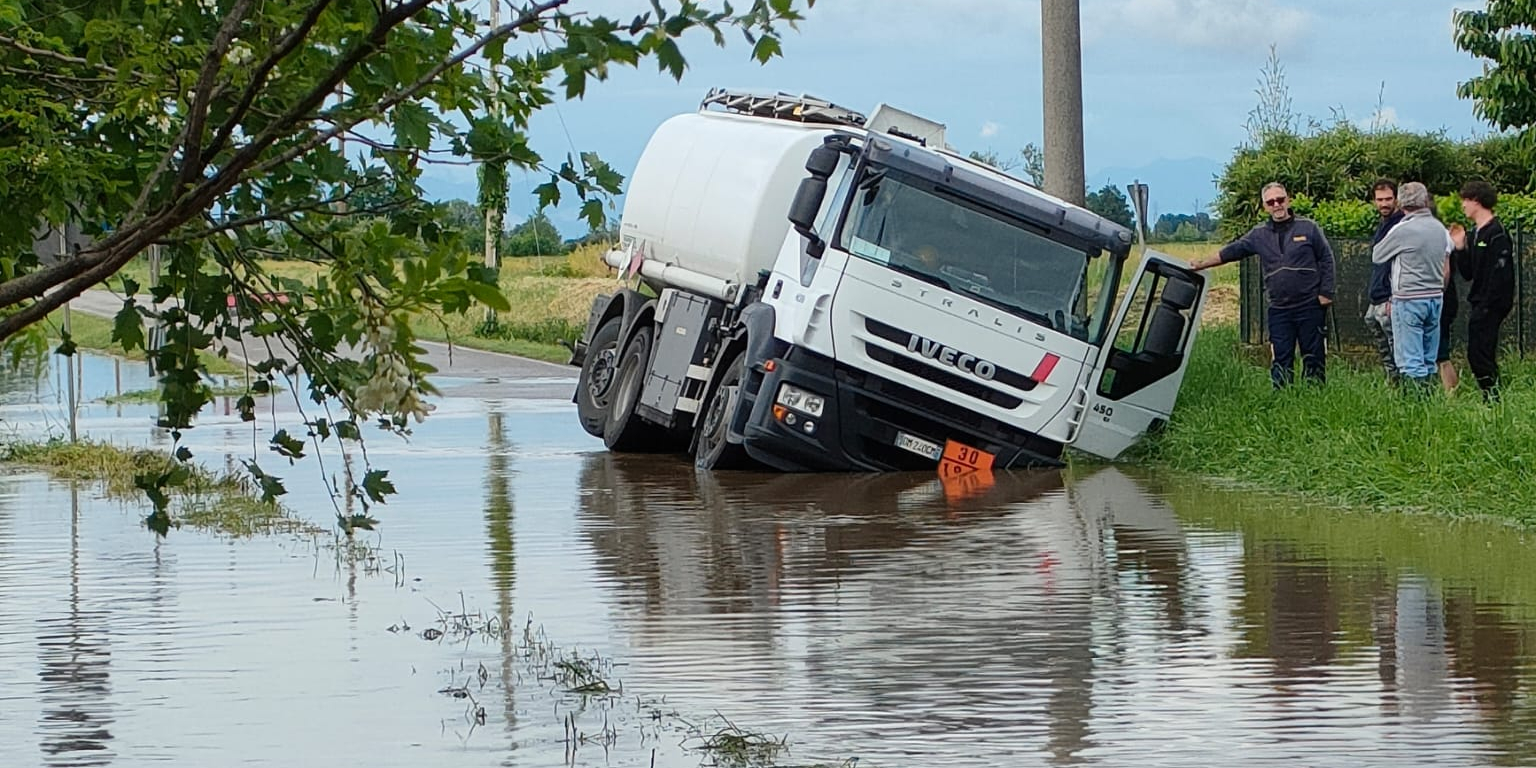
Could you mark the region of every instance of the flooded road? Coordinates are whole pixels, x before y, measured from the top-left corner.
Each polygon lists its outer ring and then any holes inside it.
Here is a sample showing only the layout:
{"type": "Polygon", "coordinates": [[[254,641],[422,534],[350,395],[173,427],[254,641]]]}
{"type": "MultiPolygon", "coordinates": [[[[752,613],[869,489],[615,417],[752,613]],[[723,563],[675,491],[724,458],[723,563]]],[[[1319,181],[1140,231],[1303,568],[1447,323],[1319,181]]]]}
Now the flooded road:
{"type": "MultiPolygon", "coordinates": [[[[779,765],[943,766],[1046,765],[1519,765],[1536,763],[1536,549],[1529,534],[1493,525],[1318,510],[1112,467],[999,475],[993,488],[958,494],[928,475],[699,475],[678,459],[607,454],[578,428],[558,369],[511,382],[481,376],[446,382],[437,413],[407,442],[377,437],[369,454],[399,485],[365,551],[340,556],[331,540],[279,537],[233,540],[184,529],[159,540],[141,527],[142,507],[101,498],[98,490],[11,468],[0,477],[0,765],[693,766],[755,756],[779,765]]],[[[14,434],[54,434],[62,422],[57,375],[37,385],[8,379],[0,416],[14,434]]],[[[185,444],[211,467],[253,456],[279,468],[247,424],[217,413],[186,434],[185,444]]],[[[79,414],[85,432],[120,444],[170,444],[151,425],[152,407],[91,404],[79,414]]],[[[335,514],[311,458],[283,471],[297,513],[327,527],[335,514]]],[[[142,374],[97,357],[82,375],[88,396],[146,385],[142,374]]],[[[292,424],[292,407],[277,403],[275,420],[292,424]]]]}

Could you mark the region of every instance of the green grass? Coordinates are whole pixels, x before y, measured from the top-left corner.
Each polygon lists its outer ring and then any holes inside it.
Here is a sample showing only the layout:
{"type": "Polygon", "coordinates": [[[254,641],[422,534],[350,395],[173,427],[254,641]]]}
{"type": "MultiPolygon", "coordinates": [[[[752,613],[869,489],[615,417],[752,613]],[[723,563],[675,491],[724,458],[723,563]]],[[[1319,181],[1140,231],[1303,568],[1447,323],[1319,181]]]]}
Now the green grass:
{"type": "MultiPolygon", "coordinates": [[[[412,327],[419,339],[448,342],[465,347],[565,364],[570,358],[570,351],[560,341],[574,342],[584,330],[593,297],[616,289],[612,271],[600,260],[607,247],[589,246],[561,256],[511,258],[502,260],[500,286],[512,309],[497,316],[497,327],[490,333],[476,333],[485,324],[486,312],[478,307],[463,315],[416,318],[412,327]]],[[[304,261],[266,261],[260,265],[271,274],[312,283],[322,268],[304,261]]],[[[100,328],[87,344],[81,337],[81,313],[76,313],[76,341],[82,348],[110,350],[110,320],[91,318],[100,328]]],[[[135,259],[120,274],[139,282],[142,293],[148,289],[147,259],[135,259]]],[[[114,277],[109,283],[115,288],[120,287],[120,281],[114,277]]],[[[210,367],[210,371],[226,373],[233,371],[210,367]]]]}
{"type": "Polygon", "coordinates": [[[1174,415],[1166,429],[1142,442],[1132,458],[1256,488],[1284,492],[1335,504],[1376,509],[1425,511],[1456,516],[1485,516],[1536,524],[1536,483],[1531,478],[1536,465],[1536,365],[1506,358],[1505,397],[1502,405],[1487,407],[1469,381],[1451,398],[1436,392],[1427,396],[1402,393],[1388,386],[1378,370],[1352,368],[1330,359],[1328,384],[1321,388],[1302,384],[1277,393],[1271,390],[1266,366],[1249,361],[1239,350],[1235,327],[1204,328],[1196,346],[1174,415]]]}
{"type": "MultiPolygon", "coordinates": [[[[130,404],[149,404],[159,402],[161,395],[159,389],[146,389],[126,392],[118,395],[113,395],[102,398],[102,402],[109,405],[130,404]]],[[[257,398],[268,397],[282,391],[282,387],[270,384],[267,392],[253,392],[243,385],[231,384],[217,384],[209,387],[210,394],[215,397],[235,397],[242,396],[248,393],[257,398]]]]}
{"type": "MultiPolygon", "coordinates": [[[[217,474],[192,464],[187,484],[171,490],[171,524],[237,537],[279,533],[320,534],[323,530],[293,516],[290,511],[278,504],[262,502],[245,478],[231,473],[217,474]]],[[[13,442],[0,447],[0,461],[40,468],[61,479],[100,483],[108,497],[120,499],[144,499],[134,482],[137,473],[163,471],[175,463],[169,455],[155,450],[123,447],[89,440],[72,443],[60,439],[46,442],[13,442]]]]}

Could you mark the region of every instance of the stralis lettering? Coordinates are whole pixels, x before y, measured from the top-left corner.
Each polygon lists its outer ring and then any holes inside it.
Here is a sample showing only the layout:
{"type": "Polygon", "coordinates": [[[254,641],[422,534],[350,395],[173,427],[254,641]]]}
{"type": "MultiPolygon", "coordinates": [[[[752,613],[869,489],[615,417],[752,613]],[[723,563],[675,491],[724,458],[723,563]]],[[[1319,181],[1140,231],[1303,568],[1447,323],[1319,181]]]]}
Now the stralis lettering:
{"type": "Polygon", "coordinates": [[[956,368],[984,380],[992,380],[996,372],[995,364],[943,345],[915,334],[911,334],[907,347],[908,351],[956,368]]]}

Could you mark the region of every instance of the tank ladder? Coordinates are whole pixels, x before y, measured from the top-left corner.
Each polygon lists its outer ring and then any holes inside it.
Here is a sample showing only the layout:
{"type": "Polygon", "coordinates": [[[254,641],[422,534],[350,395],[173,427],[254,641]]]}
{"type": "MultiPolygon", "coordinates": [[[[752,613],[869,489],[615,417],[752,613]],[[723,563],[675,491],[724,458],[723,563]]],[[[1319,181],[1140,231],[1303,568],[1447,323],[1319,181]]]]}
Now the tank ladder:
{"type": "Polygon", "coordinates": [[[705,96],[700,106],[701,112],[712,106],[718,106],[727,111],[756,116],[810,123],[822,123],[863,126],[866,120],[865,115],[807,95],[794,95],[782,93],[767,94],[733,91],[723,88],[713,88],[705,96]]]}

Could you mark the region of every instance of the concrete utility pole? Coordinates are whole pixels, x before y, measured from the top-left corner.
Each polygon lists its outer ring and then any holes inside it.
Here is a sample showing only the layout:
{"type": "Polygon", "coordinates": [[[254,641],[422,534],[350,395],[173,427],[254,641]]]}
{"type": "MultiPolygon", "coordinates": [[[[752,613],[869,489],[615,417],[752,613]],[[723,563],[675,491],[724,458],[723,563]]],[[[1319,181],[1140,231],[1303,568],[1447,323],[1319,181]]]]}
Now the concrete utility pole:
{"type": "MultiPolygon", "coordinates": [[[[486,266],[494,270],[499,275],[500,266],[498,248],[499,237],[501,233],[499,224],[502,218],[502,212],[496,205],[485,210],[484,235],[484,261],[486,266]]],[[[500,118],[500,104],[494,100],[499,96],[499,85],[495,64],[490,65],[490,90],[493,101],[491,108],[493,116],[500,118]]],[[[492,0],[490,7],[490,28],[492,32],[500,26],[500,0],[492,0]]],[[[487,325],[493,325],[496,320],[495,310],[486,307],[485,318],[487,325]]]]}
{"type": "Polygon", "coordinates": [[[1080,23],[1079,0],[1041,0],[1044,138],[1044,191],[1078,205],[1085,205],[1086,184],[1084,168],[1080,23]]]}

